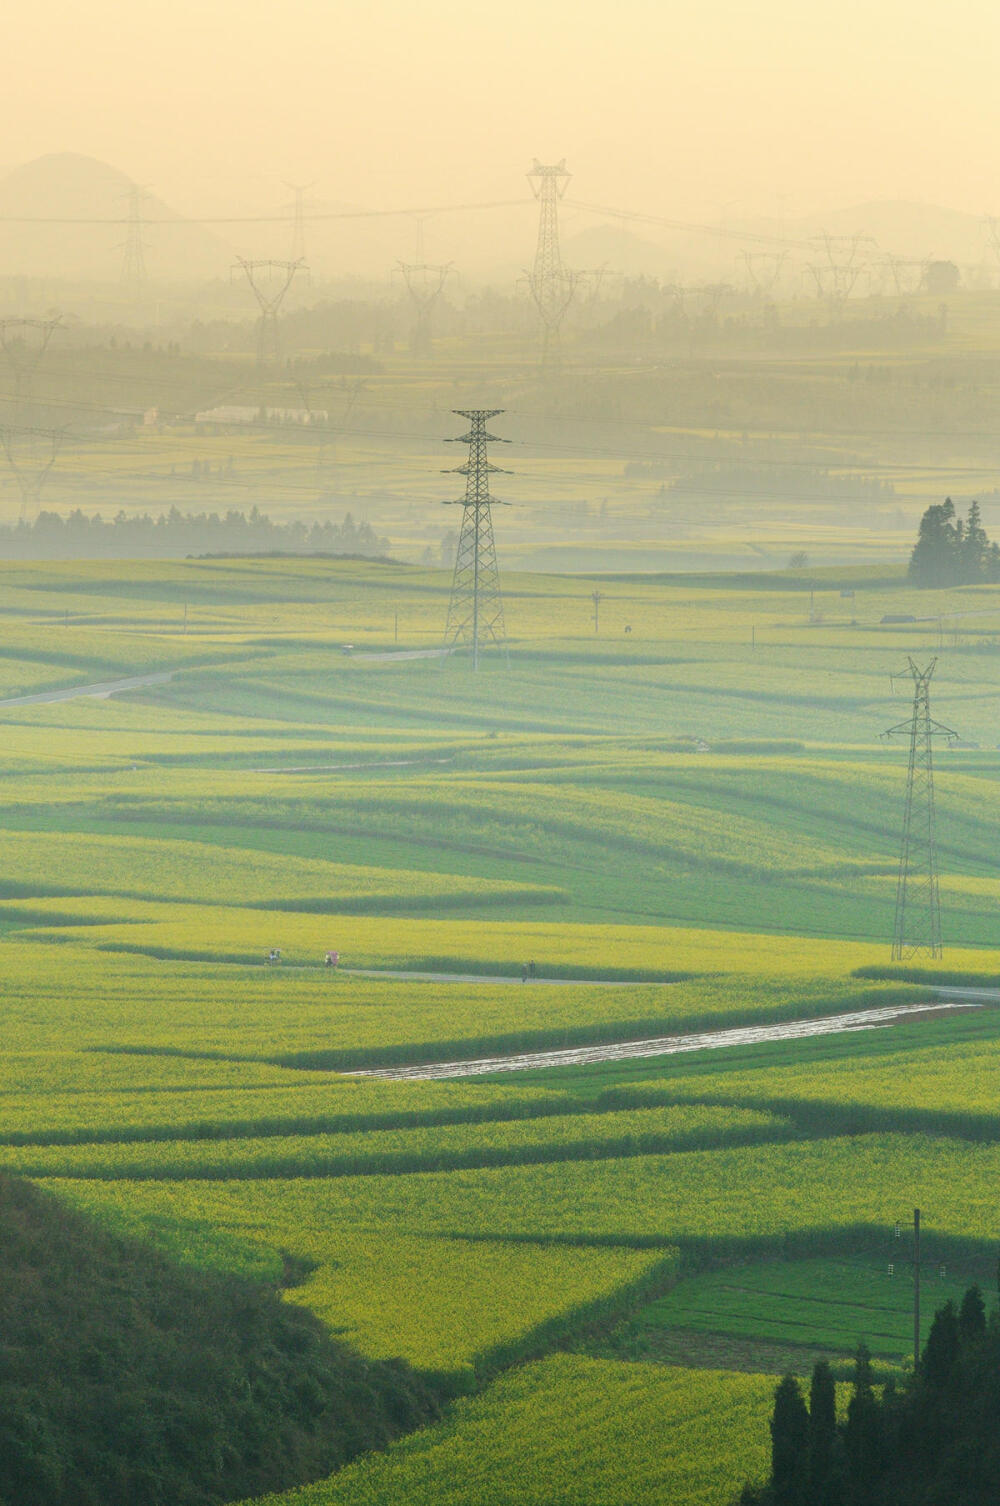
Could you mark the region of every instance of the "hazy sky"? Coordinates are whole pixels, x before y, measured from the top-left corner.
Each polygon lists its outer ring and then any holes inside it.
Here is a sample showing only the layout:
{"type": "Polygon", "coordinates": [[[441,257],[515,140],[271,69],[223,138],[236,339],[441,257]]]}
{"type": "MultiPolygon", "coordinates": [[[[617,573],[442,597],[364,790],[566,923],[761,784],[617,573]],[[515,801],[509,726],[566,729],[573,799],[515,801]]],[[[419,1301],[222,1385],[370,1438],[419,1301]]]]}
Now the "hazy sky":
{"type": "Polygon", "coordinates": [[[903,1],[705,0],[680,5],[669,0],[495,0],[297,0],[8,0],[4,23],[6,64],[0,102],[3,167],[49,152],[73,150],[106,159],[187,213],[266,208],[286,197],[282,179],[317,180],[317,194],[330,201],[379,206],[517,197],[530,159],[568,157],[578,197],[677,216],[715,216],[748,208],[781,214],[884,197],[924,199],[975,212],[1000,209],[996,64],[1000,51],[1000,9],[994,0],[903,1]]]}

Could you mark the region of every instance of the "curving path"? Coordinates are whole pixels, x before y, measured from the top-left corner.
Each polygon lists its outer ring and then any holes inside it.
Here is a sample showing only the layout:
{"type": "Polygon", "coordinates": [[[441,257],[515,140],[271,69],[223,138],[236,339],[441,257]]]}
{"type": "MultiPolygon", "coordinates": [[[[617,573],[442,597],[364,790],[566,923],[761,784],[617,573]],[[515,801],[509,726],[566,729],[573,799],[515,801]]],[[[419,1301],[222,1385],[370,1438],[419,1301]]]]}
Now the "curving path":
{"type": "Polygon", "coordinates": [[[972,999],[945,1003],[938,999],[918,1004],[890,1006],[812,1019],[630,1041],[482,1059],[358,1071],[342,1074],[353,1077],[374,1077],[393,1080],[435,1080],[480,1076],[494,1073],[589,1064],[805,1038],[891,1026],[917,1016],[982,1007],[983,1000],[972,999]]]}
{"type": "Polygon", "coordinates": [[[178,671],[169,670],[115,680],[9,698],[0,700],[0,708],[36,704],[50,704],[84,698],[107,698],[118,693],[170,681],[178,671]]]}

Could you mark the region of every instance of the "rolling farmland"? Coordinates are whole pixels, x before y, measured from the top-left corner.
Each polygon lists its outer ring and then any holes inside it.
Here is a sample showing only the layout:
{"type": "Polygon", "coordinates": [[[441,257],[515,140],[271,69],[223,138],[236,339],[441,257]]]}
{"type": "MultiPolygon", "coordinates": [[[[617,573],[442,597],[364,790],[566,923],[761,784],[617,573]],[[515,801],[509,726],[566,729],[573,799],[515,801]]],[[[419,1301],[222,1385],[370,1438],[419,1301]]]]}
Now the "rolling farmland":
{"type": "Polygon", "coordinates": [[[489,662],[475,684],[462,661],[392,658],[437,641],[448,581],[410,566],[286,559],[95,565],[7,565],[0,569],[2,700],[162,671],[172,676],[113,697],[1,705],[0,940],[6,1050],[0,1082],[0,1169],[27,1175],[112,1228],[141,1236],[179,1262],[266,1279],[370,1358],[402,1357],[431,1377],[448,1404],[444,1421],[281,1502],[482,1502],[485,1477],[514,1481],[504,1501],[723,1506],[764,1464],[772,1369],[806,1336],[840,1361],[863,1333],[888,1362],[905,1360],[905,1302],[877,1285],[891,1259],[906,1269],[905,1221],[922,1206],[932,1267],[991,1273],[1000,1234],[992,1189],[1000,1172],[1000,1018],[990,1006],[884,1029],[466,1081],[395,1083],[350,1072],[806,1019],[932,998],[936,981],[998,983],[996,833],[1000,810],[998,588],[935,592],[933,615],[905,585],[857,580],[848,618],[831,575],[825,621],[813,621],[799,580],[608,578],[606,628],[595,638],[581,579],[510,577],[511,668],[489,662]],[[939,651],[938,614],[976,613],[941,655],[934,712],[972,743],[940,754],[937,795],[947,953],[938,974],[888,965],[905,751],[877,740],[907,709],[888,681],[906,660],[939,651]],[[810,1301],[842,1307],[814,1324],[810,1301]],[[934,619],[884,626],[887,612],[934,619]]]}

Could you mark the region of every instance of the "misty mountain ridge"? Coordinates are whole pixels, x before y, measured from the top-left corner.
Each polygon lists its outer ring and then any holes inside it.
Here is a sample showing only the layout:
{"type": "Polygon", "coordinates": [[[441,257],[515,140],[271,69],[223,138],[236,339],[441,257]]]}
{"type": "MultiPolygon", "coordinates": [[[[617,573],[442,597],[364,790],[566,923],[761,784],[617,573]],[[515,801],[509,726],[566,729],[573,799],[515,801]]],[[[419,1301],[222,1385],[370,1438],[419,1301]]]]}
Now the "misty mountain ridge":
{"type": "MultiPolygon", "coordinates": [[[[48,154],[18,167],[0,179],[0,273],[110,282],[120,280],[133,180],[115,167],[85,155],[68,152],[48,154]],[[120,223],[18,223],[28,220],[115,221],[120,223]]],[[[221,275],[234,257],[226,243],[205,227],[188,220],[154,194],[143,189],[142,219],[167,222],[147,225],[141,232],[148,275],[163,278],[204,278],[221,275]]]]}
{"type": "MultiPolygon", "coordinates": [[[[744,216],[717,224],[721,234],[667,227],[643,235],[610,219],[578,228],[579,216],[568,210],[564,215],[563,247],[567,265],[672,281],[722,280],[742,282],[740,234],[787,241],[806,243],[824,235],[870,237],[876,244],[858,246],[861,260],[884,254],[916,259],[947,259],[969,268],[994,263],[983,218],[966,212],[901,200],[877,200],[794,218],[744,216]]],[[[111,284],[121,280],[132,179],[112,165],[76,152],[43,155],[0,176],[0,275],[46,277],[111,284]]],[[[182,215],[154,193],[143,189],[142,218],[148,222],[141,231],[146,269],[150,280],[191,282],[227,279],[236,254],[228,236],[182,215]]],[[[413,226],[390,218],[307,222],[307,258],[323,277],[362,273],[383,282],[397,261],[412,258],[413,226]]],[[[427,253],[466,264],[468,273],[486,269],[475,237],[486,227],[476,217],[450,216],[432,231],[440,243],[427,253]]],[[[288,257],[292,226],[281,222],[233,226],[233,239],[247,255],[288,257]]],[[[531,260],[529,243],[517,254],[524,227],[511,222],[510,266],[519,272],[531,260]]],[[[492,235],[490,258],[495,271],[508,260],[492,235]]],[[[791,248],[795,261],[808,252],[791,248]]],[[[342,206],[322,203],[325,212],[342,206]]]]}

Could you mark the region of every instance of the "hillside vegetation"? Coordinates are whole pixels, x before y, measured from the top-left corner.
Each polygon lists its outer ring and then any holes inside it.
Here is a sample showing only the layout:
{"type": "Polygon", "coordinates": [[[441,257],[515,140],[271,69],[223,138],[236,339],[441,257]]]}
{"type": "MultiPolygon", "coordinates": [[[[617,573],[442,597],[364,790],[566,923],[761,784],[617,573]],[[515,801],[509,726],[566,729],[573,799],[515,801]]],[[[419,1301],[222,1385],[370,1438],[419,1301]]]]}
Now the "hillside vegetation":
{"type": "Polygon", "coordinates": [[[24,1183],[0,1177],[0,1244],[4,1252],[4,1277],[0,1287],[0,1500],[15,1506],[136,1506],[208,1506],[250,1492],[284,1487],[329,1470],[435,1415],[435,1402],[424,1386],[402,1365],[372,1364],[329,1335],[305,1309],[283,1304],[274,1289],[251,1279],[175,1265],[145,1246],[102,1229],[24,1183]]]}

